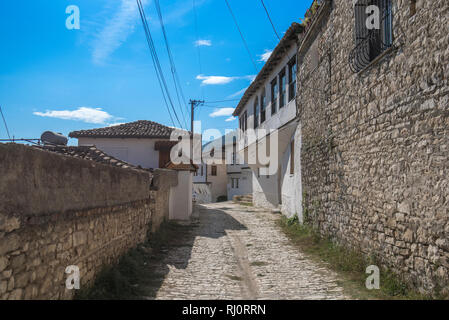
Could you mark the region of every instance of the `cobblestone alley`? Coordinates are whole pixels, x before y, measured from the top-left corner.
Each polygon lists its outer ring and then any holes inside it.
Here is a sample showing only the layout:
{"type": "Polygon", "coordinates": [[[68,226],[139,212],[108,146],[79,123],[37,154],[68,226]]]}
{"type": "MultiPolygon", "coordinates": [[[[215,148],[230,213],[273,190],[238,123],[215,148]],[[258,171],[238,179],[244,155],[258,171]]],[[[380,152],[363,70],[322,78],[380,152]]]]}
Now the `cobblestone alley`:
{"type": "Polygon", "coordinates": [[[151,259],[151,268],[158,271],[159,281],[154,282],[154,291],[156,299],[346,299],[343,289],[337,285],[336,274],[308,259],[296,248],[291,245],[289,241],[276,224],[277,215],[250,207],[246,207],[227,202],[202,206],[198,209],[196,222],[184,232],[172,238],[157,259],[151,259]]]}

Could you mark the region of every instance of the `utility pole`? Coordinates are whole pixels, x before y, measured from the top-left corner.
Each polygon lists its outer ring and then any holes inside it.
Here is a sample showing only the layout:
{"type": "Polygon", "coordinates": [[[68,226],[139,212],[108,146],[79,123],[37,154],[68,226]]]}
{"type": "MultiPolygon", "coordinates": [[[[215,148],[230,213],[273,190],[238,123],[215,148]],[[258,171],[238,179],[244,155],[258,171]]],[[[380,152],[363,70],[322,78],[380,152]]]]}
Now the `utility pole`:
{"type": "MultiPolygon", "coordinates": [[[[191,162],[193,163],[194,156],[193,155],[194,149],[193,151],[194,137],[194,111],[197,106],[204,104],[204,101],[202,100],[190,100],[191,110],[191,145],[190,154],[191,162]]],[[[207,166],[206,168],[206,175],[207,173],[207,166]]]]}
{"type": "Polygon", "coordinates": [[[200,105],[205,103],[205,101],[201,100],[190,100],[191,110],[191,133],[193,138],[194,130],[194,111],[196,107],[200,105]]]}

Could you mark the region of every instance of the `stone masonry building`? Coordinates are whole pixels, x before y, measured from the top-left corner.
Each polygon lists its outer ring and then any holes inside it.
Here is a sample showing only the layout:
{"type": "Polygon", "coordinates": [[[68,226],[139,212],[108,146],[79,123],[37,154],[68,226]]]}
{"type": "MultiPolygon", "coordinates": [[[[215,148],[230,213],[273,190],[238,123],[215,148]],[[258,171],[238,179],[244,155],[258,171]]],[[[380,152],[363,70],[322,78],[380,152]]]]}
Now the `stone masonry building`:
{"type": "MultiPolygon", "coordinates": [[[[447,27],[449,20],[449,2],[445,0],[426,1],[420,0],[315,0],[307,12],[306,17],[293,40],[296,57],[297,73],[296,114],[289,118],[288,140],[282,138],[283,126],[269,125],[279,130],[278,158],[287,158],[293,173],[269,185],[278,187],[277,192],[255,186],[253,193],[256,207],[265,205],[257,199],[266,197],[273,206],[279,206],[283,214],[290,216],[296,214],[300,221],[313,225],[322,235],[376,259],[380,266],[386,267],[401,275],[412,285],[424,292],[448,290],[449,276],[449,164],[448,157],[449,135],[449,35],[447,27]],[[291,186],[283,187],[289,180],[296,191],[286,198],[283,190],[294,190],[291,186]],[[283,149],[286,140],[292,145],[283,149]]],[[[266,100],[261,87],[276,84],[277,72],[284,74],[282,70],[271,74],[267,70],[275,65],[276,52],[287,43],[288,31],[263,69],[246,93],[234,114],[240,118],[240,143],[246,149],[246,128],[264,117],[265,103],[258,109],[257,99],[266,100]]],[[[267,109],[283,100],[275,86],[268,100],[267,109]]],[[[277,173],[264,180],[284,176],[286,166],[282,161],[277,173]]],[[[258,137],[255,142],[260,145],[264,141],[258,137]]]]}
{"type": "Polygon", "coordinates": [[[298,62],[298,114],[302,128],[302,146],[301,155],[303,198],[303,219],[309,221],[324,235],[329,236],[348,246],[377,257],[386,266],[405,277],[418,288],[425,291],[447,288],[449,268],[449,85],[449,1],[402,0],[358,1],[337,0],[332,1],[318,1],[320,5],[299,39],[297,58],[298,62]],[[379,29],[369,30],[364,25],[368,18],[369,5],[376,5],[380,11],[379,29]]]}

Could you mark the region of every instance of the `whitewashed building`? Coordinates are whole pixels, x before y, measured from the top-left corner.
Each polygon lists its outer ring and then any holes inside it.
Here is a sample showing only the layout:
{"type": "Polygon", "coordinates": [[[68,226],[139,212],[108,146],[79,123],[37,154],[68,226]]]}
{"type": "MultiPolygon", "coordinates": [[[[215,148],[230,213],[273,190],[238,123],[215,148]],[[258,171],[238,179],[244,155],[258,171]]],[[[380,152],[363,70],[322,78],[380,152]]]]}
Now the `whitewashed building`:
{"type": "Polygon", "coordinates": [[[287,31],[256,78],[246,92],[235,110],[234,115],[239,117],[239,153],[249,165],[252,171],[252,177],[253,201],[255,206],[282,211],[287,216],[302,215],[302,198],[300,160],[301,136],[301,126],[297,119],[296,92],[296,84],[297,64],[296,55],[298,48],[298,38],[303,29],[301,25],[294,22],[287,31]],[[268,163],[255,155],[262,150],[266,149],[270,159],[268,163]],[[269,174],[264,172],[269,169],[269,174]]]}
{"type": "Polygon", "coordinates": [[[219,200],[232,200],[234,196],[252,194],[252,173],[250,168],[240,160],[237,150],[237,142],[238,132],[234,131],[224,136],[204,145],[202,153],[203,163],[198,169],[193,178],[195,198],[202,203],[215,202],[219,200]],[[206,159],[215,159],[214,163],[206,164],[206,159]]]}
{"type": "Polygon", "coordinates": [[[171,135],[176,129],[151,121],[143,120],[109,127],[87,130],[75,131],[70,133],[69,137],[78,139],[78,146],[94,146],[101,151],[127,163],[147,169],[168,169],[178,171],[178,182],[177,186],[171,188],[170,192],[169,215],[171,220],[189,220],[192,214],[192,192],[193,174],[196,170],[196,166],[189,164],[174,165],[171,161],[170,156],[171,149],[178,144],[178,141],[171,141],[171,135]]]}

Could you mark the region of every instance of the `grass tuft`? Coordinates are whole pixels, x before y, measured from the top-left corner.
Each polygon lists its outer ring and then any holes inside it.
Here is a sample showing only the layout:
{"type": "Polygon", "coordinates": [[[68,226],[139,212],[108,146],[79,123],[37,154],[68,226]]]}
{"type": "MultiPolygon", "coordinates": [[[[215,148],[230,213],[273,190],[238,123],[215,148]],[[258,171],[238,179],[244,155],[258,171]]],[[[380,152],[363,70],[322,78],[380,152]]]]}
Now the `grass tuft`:
{"type": "Polygon", "coordinates": [[[354,298],[361,299],[411,299],[415,300],[432,299],[427,295],[423,295],[408,286],[402,278],[386,268],[381,268],[380,277],[380,290],[368,290],[365,285],[366,278],[369,276],[366,272],[366,268],[371,265],[376,265],[380,267],[383,265],[374,257],[367,257],[363,254],[354,250],[350,250],[334,242],[330,239],[321,237],[313,228],[306,224],[300,224],[296,216],[289,219],[282,217],[279,221],[279,225],[283,231],[298,248],[312,259],[321,262],[325,262],[329,268],[337,272],[343,279],[340,283],[354,298]]]}
{"type": "Polygon", "coordinates": [[[78,291],[75,297],[76,300],[116,300],[139,299],[152,294],[148,290],[148,286],[155,281],[157,282],[160,275],[156,274],[147,266],[152,257],[152,252],[157,252],[163,248],[174,235],[187,228],[172,222],[162,224],[157,233],[149,235],[147,242],[132,249],[122,256],[116,265],[105,267],[98,275],[92,285],[85,287],[78,291]]]}

